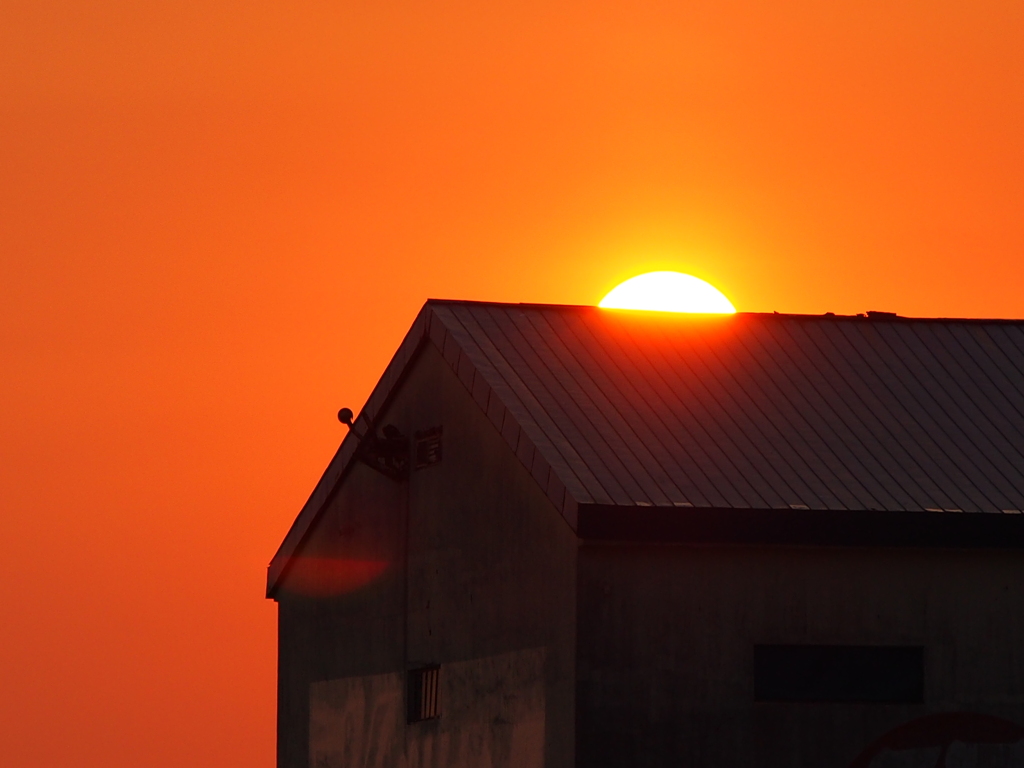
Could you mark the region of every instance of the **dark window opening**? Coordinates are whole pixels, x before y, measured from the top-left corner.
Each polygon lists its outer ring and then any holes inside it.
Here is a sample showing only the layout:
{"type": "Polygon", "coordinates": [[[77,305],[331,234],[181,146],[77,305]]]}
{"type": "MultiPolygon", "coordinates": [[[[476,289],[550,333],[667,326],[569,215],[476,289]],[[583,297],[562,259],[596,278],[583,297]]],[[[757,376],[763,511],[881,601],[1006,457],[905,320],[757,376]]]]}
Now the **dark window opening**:
{"type": "Polygon", "coordinates": [[[841,702],[922,703],[924,696],[924,648],[917,646],[873,646],[757,645],[754,649],[754,701],[769,702],[841,702]]]}
{"type": "Polygon", "coordinates": [[[415,433],[415,465],[417,469],[440,463],[442,456],[442,427],[438,426],[415,433]]]}
{"type": "Polygon", "coordinates": [[[408,671],[407,680],[407,700],[408,722],[412,723],[440,717],[439,684],[439,677],[440,667],[435,665],[408,671]]]}

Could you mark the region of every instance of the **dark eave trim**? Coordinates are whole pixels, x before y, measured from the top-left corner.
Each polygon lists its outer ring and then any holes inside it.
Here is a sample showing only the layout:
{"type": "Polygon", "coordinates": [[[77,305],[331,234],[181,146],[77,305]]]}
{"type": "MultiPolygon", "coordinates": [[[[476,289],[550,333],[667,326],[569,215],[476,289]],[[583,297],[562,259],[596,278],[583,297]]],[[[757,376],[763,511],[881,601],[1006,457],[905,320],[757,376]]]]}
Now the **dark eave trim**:
{"type": "Polygon", "coordinates": [[[1024,515],[999,513],[952,513],[900,511],[828,511],[780,509],[730,509],[667,507],[621,507],[604,505],[580,504],[578,510],[578,535],[583,541],[699,544],[885,547],[1024,548],[1024,515]]]}

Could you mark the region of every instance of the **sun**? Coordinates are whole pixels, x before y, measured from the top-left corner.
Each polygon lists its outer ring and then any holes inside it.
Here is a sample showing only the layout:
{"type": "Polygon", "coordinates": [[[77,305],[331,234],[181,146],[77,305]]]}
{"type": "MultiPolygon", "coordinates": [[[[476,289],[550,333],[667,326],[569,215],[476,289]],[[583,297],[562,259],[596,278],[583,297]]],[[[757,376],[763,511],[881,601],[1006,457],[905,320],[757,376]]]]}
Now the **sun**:
{"type": "Polygon", "coordinates": [[[598,305],[603,308],[669,312],[715,314],[734,314],[736,310],[728,298],[717,289],[705,281],[687,274],[671,271],[656,271],[637,276],[623,282],[608,293],[598,305]]]}

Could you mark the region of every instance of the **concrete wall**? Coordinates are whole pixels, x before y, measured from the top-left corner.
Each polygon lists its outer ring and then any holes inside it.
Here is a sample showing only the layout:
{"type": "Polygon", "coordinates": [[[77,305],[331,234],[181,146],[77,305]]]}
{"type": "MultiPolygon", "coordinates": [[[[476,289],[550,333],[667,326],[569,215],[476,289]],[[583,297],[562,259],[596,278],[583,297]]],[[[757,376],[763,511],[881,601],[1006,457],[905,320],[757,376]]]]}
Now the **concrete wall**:
{"type": "MultiPolygon", "coordinates": [[[[578,758],[579,766],[642,766],[843,768],[873,739],[902,722],[931,711],[968,710],[1005,717],[1024,725],[1024,554],[998,551],[708,548],[673,546],[585,545],[579,553],[578,758]],[[753,645],[770,644],[924,645],[925,651],[925,705],[754,703],[753,698],[753,645]]],[[[1024,747],[957,747],[949,754],[949,766],[1024,765],[1024,747]]],[[[938,749],[883,754],[874,765],[933,768],[938,749]]]]}
{"type": "Polygon", "coordinates": [[[380,423],[393,423],[406,435],[437,426],[443,427],[443,460],[438,464],[413,471],[409,483],[397,484],[363,466],[356,466],[301,551],[308,573],[297,570],[280,595],[279,767],[283,768],[353,766],[570,767],[574,762],[576,538],[438,353],[427,344],[380,423]],[[405,721],[405,670],[427,664],[441,664],[441,718],[407,725],[405,721]]]}

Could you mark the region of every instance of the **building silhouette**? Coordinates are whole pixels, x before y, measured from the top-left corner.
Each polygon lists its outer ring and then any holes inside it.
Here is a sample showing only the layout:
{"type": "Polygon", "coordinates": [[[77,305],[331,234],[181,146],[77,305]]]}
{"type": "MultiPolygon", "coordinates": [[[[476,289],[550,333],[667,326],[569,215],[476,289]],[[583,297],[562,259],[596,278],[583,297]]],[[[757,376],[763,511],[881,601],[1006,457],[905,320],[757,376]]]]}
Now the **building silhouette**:
{"type": "Polygon", "coordinates": [[[424,307],[269,565],[267,594],[279,603],[279,767],[286,768],[505,766],[511,768],[645,766],[816,768],[880,765],[894,753],[907,766],[965,759],[980,767],[1023,763],[1024,748],[1024,515],[1024,322],[908,318],[873,312],[862,316],[753,314],[713,317],[607,311],[589,307],[430,301],[424,307]]]}

